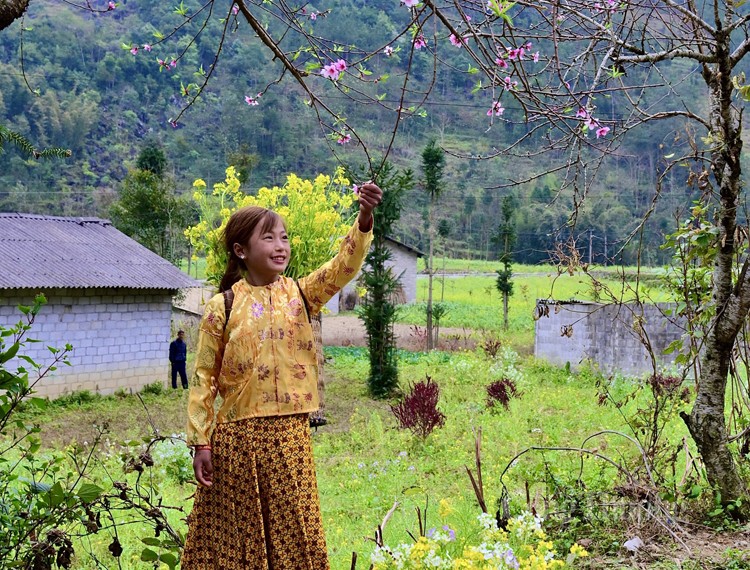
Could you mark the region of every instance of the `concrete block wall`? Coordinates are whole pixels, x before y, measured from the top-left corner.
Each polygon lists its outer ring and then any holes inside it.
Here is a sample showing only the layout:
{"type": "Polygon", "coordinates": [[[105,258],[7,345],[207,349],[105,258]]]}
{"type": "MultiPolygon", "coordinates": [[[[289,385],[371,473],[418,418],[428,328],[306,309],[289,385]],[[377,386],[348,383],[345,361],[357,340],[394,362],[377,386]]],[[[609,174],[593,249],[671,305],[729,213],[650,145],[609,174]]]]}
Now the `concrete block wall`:
{"type": "Polygon", "coordinates": [[[574,369],[587,359],[597,365],[601,371],[607,374],[618,372],[628,375],[639,375],[652,372],[651,359],[637,331],[642,328],[652,347],[659,367],[673,362],[675,354],[666,355],[662,352],[672,342],[682,337],[683,329],[669,317],[665,316],[664,311],[671,306],[667,304],[638,306],[634,304],[612,305],[584,302],[549,302],[541,299],[537,305],[549,308],[548,315],[537,319],[535,327],[535,355],[557,365],[564,365],[569,362],[574,369]],[[564,331],[572,331],[569,337],[564,331]]]}
{"type": "MultiPolygon", "coordinates": [[[[47,301],[35,321],[30,336],[42,342],[26,344],[25,353],[39,363],[50,363],[53,357],[47,346],[61,348],[70,343],[73,349],[68,358],[71,366],[60,365],[36,386],[37,395],[53,397],[83,389],[104,394],[112,393],[121,388],[136,391],[149,383],[168,380],[168,348],[170,340],[171,294],[166,290],[77,289],[44,290],[47,301]]],[[[24,290],[8,290],[0,292],[0,325],[15,324],[22,315],[17,309],[18,304],[31,305],[36,291],[24,290]]]]}

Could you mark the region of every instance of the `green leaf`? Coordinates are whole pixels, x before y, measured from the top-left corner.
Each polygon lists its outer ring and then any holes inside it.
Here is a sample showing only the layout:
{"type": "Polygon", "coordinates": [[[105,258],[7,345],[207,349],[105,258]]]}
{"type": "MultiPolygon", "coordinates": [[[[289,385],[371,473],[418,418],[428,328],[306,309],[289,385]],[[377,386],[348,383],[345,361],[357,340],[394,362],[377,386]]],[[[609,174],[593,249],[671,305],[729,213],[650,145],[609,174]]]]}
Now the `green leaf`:
{"type": "Polygon", "coordinates": [[[51,488],[50,491],[49,504],[50,508],[54,508],[62,504],[65,498],[65,492],[60,482],[56,482],[51,488]]]}
{"type": "Polygon", "coordinates": [[[36,493],[48,493],[51,489],[51,485],[42,482],[34,481],[30,481],[26,480],[31,490],[36,493]]]}
{"type": "Polygon", "coordinates": [[[16,341],[7,351],[0,353],[0,365],[6,362],[12,358],[16,355],[20,347],[20,343],[16,341]]]}
{"type": "Polygon", "coordinates": [[[154,551],[146,547],[141,554],[141,560],[147,562],[154,562],[159,560],[158,554],[154,551]]]}
{"type": "Polygon", "coordinates": [[[90,483],[82,483],[78,489],[77,494],[80,499],[85,503],[89,503],[95,500],[104,493],[104,489],[94,484],[90,483]]]}
{"type": "Polygon", "coordinates": [[[168,552],[160,555],[159,560],[163,563],[167,564],[170,569],[174,569],[178,562],[177,558],[173,553],[168,552]]]}
{"type": "Polygon", "coordinates": [[[145,544],[149,546],[161,547],[161,540],[155,537],[145,537],[140,540],[145,544]]]}
{"type": "Polygon", "coordinates": [[[412,486],[405,488],[402,492],[403,495],[408,497],[409,496],[419,495],[424,494],[424,490],[422,487],[416,486],[412,486]]]}

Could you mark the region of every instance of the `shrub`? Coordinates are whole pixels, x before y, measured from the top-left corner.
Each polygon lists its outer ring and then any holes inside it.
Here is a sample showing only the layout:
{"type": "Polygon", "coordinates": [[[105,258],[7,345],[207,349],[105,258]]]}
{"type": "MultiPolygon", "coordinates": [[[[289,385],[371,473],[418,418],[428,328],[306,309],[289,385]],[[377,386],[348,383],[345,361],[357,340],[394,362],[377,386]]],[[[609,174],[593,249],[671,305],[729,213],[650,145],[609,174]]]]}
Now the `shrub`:
{"type": "Polygon", "coordinates": [[[152,456],[156,464],[160,466],[162,474],[169,477],[182,484],[192,481],[194,477],[192,462],[192,457],[189,449],[185,444],[185,438],[184,434],[172,434],[171,438],[163,440],[152,447],[152,456]]]}
{"type": "Polygon", "coordinates": [[[509,403],[512,398],[520,397],[521,393],[517,388],[515,383],[511,380],[507,378],[503,378],[494,382],[486,387],[487,395],[487,406],[490,408],[494,408],[497,403],[501,404],[507,411],[509,408],[509,403]]]}
{"type": "Polygon", "coordinates": [[[495,336],[484,334],[481,343],[481,347],[485,354],[489,357],[495,359],[502,346],[502,341],[495,336]]]}
{"type": "Polygon", "coordinates": [[[144,385],[140,392],[145,395],[151,395],[158,396],[164,394],[164,387],[163,383],[159,381],[155,381],[155,382],[144,385]]]}
{"type": "Polygon", "coordinates": [[[79,390],[61,396],[51,401],[55,406],[64,407],[81,406],[87,404],[89,404],[101,399],[101,395],[93,393],[89,390],[79,390]]]}
{"type": "Polygon", "coordinates": [[[444,426],[445,416],[437,407],[439,396],[439,386],[427,375],[426,380],[412,385],[410,392],[406,394],[398,405],[391,406],[391,410],[396,418],[400,429],[409,429],[417,436],[423,439],[427,437],[435,428],[444,426]]]}

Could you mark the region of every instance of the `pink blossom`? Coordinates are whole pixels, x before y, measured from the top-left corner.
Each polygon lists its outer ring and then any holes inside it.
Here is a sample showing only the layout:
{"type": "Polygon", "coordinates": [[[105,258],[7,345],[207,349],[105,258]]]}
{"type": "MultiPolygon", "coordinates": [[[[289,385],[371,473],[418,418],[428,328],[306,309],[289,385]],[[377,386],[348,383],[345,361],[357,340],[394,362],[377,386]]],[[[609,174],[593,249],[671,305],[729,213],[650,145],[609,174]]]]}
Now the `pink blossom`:
{"type": "Polygon", "coordinates": [[[168,69],[168,65],[166,61],[162,59],[157,59],[157,63],[159,64],[160,68],[164,68],[168,69]]]}
{"type": "Polygon", "coordinates": [[[507,56],[509,60],[520,59],[522,55],[522,53],[519,49],[511,48],[512,49],[508,49],[508,51],[507,56]]]}
{"type": "Polygon", "coordinates": [[[232,13],[233,15],[237,15],[239,11],[239,6],[236,4],[235,3],[232,7],[232,13]]]}
{"type": "Polygon", "coordinates": [[[502,106],[500,101],[495,101],[487,113],[487,116],[494,116],[492,115],[498,116],[502,115],[505,109],[502,106]]]}
{"type": "Polygon", "coordinates": [[[343,72],[347,69],[347,65],[345,61],[346,60],[340,59],[338,60],[332,64],[339,73],[343,72]]]}
{"type": "Polygon", "coordinates": [[[177,128],[177,122],[173,120],[170,120],[169,123],[173,128],[177,128]]]}
{"type": "Polygon", "coordinates": [[[252,106],[256,106],[260,104],[259,103],[258,99],[261,95],[260,93],[256,95],[256,97],[249,96],[245,96],[245,101],[248,105],[252,106]]]}
{"type": "Polygon", "coordinates": [[[535,63],[539,61],[539,56],[540,56],[539,52],[535,52],[533,55],[533,60],[535,63]]]}
{"type": "Polygon", "coordinates": [[[452,45],[459,48],[465,43],[465,39],[463,38],[458,39],[455,35],[456,34],[452,34],[449,36],[449,40],[452,45]]]}
{"type": "Polygon", "coordinates": [[[352,191],[355,196],[359,196],[360,190],[359,186],[357,184],[353,184],[352,187],[352,191]]]}
{"type": "Polygon", "coordinates": [[[419,2],[419,0],[400,0],[401,3],[410,8],[417,6],[419,2]]]}
{"type": "Polygon", "coordinates": [[[347,143],[351,140],[351,135],[348,133],[344,133],[346,134],[342,134],[337,140],[337,144],[343,145],[347,143]]]}
{"type": "Polygon", "coordinates": [[[518,82],[511,79],[511,77],[507,76],[504,80],[504,87],[506,90],[510,90],[516,87],[518,82]]]}
{"type": "Polygon", "coordinates": [[[426,40],[423,34],[421,34],[415,38],[413,42],[414,48],[417,50],[427,46],[426,40]]]}
{"type": "Polygon", "coordinates": [[[335,69],[332,68],[328,66],[325,66],[321,72],[321,74],[325,77],[330,79],[335,80],[338,78],[338,74],[335,69]]]}
{"type": "Polygon", "coordinates": [[[495,59],[495,63],[502,69],[504,69],[508,68],[508,64],[503,58],[499,57],[495,59]]]}
{"type": "Polygon", "coordinates": [[[584,121],[584,125],[587,129],[591,130],[595,130],[596,129],[600,126],[597,120],[596,121],[593,117],[589,117],[584,121]]]}
{"type": "Polygon", "coordinates": [[[311,21],[315,21],[317,18],[318,13],[316,12],[312,12],[309,16],[309,17],[311,21]]]}
{"type": "Polygon", "coordinates": [[[338,79],[339,75],[339,70],[338,72],[333,63],[328,65],[324,66],[320,73],[323,76],[334,81],[338,79]]]}
{"type": "Polygon", "coordinates": [[[394,50],[393,47],[389,45],[384,48],[383,53],[387,56],[385,57],[389,57],[393,54],[394,50]]]}
{"type": "Polygon", "coordinates": [[[150,52],[152,50],[152,46],[149,44],[143,44],[143,48],[146,52],[150,52]]]}
{"type": "Polygon", "coordinates": [[[115,9],[116,8],[116,4],[114,1],[110,1],[109,3],[108,1],[108,10],[110,11],[115,9]]]}
{"type": "Polygon", "coordinates": [[[177,63],[178,62],[174,59],[172,59],[169,64],[170,68],[174,69],[176,67],[177,63]]]}
{"type": "Polygon", "coordinates": [[[130,50],[130,53],[133,55],[137,55],[138,51],[138,47],[137,46],[133,46],[130,50]]]}
{"type": "Polygon", "coordinates": [[[576,118],[582,118],[587,119],[588,117],[588,113],[586,109],[582,107],[580,107],[576,113],[576,118]]]}
{"type": "Polygon", "coordinates": [[[606,126],[603,126],[595,130],[597,140],[599,137],[603,137],[607,135],[610,130],[610,128],[606,126]]]}

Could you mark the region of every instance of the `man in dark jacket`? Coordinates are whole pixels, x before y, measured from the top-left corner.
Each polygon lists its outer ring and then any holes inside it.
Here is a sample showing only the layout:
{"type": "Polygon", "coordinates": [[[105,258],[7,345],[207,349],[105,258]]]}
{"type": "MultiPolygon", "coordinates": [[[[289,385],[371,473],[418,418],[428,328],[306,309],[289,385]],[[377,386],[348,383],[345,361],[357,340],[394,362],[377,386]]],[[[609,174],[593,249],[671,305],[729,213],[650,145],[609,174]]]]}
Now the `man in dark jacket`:
{"type": "Polygon", "coordinates": [[[183,389],[189,388],[187,380],[186,371],[187,347],[184,338],[185,334],[183,330],[179,330],[177,337],[170,345],[169,350],[169,359],[171,363],[171,380],[173,389],[177,388],[176,380],[179,372],[183,389]]]}

